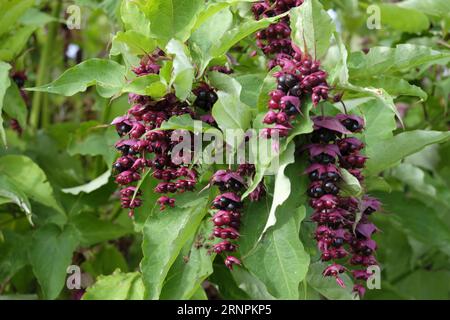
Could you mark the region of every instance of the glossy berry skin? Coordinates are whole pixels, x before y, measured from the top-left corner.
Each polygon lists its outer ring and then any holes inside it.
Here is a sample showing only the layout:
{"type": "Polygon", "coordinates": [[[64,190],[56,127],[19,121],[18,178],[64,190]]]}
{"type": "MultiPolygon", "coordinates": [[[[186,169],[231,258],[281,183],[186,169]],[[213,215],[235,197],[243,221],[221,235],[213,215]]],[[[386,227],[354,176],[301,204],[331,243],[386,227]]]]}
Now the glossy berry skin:
{"type": "Polygon", "coordinates": [[[347,119],[343,121],[343,125],[350,131],[352,132],[356,132],[362,129],[362,128],[356,121],[349,119],[347,119]]]}
{"type": "Polygon", "coordinates": [[[336,132],[322,128],[321,129],[314,131],[311,137],[311,141],[314,143],[328,143],[333,142],[335,141],[337,137],[336,132]]]}
{"type": "Polygon", "coordinates": [[[212,109],[213,105],[217,102],[218,98],[218,97],[215,91],[207,85],[203,84],[202,86],[195,90],[194,89],[194,93],[197,96],[195,101],[194,102],[194,106],[198,107],[206,111],[208,111],[212,109]]]}

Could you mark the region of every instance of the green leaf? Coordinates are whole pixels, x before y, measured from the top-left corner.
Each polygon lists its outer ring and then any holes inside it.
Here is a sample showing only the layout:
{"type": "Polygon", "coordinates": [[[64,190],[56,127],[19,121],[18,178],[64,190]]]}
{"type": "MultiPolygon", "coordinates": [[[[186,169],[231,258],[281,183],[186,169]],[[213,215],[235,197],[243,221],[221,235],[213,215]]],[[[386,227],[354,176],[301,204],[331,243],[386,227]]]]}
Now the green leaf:
{"type": "MultiPolygon", "coordinates": [[[[217,72],[210,72],[209,76],[211,83],[218,90],[218,101],[213,105],[212,114],[220,129],[224,130],[229,129],[241,129],[244,131],[250,127],[252,117],[252,113],[250,107],[241,102],[240,98],[242,90],[242,87],[238,81],[230,76],[217,72]]],[[[244,137],[238,137],[239,140],[244,137]]]]}
{"type": "Polygon", "coordinates": [[[224,299],[231,300],[246,300],[250,299],[249,295],[239,287],[237,282],[234,279],[234,273],[236,270],[231,271],[225,266],[223,262],[217,263],[217,261],[214,265],[214,271],[212,275],[207,279],[216,285],[220,293],[220,297],[224,299]]]}
{"type": "MultiPolygon", "coordinates": [[[[256,169],[256,173],[251,183],[247,189],[242,196],[242,198],[246,198],[258,185],[262,180],[264,176],[270,172],[271,167],[275,161],[277,161],[279,156],[288,148],[289,144],[296,136],[312,132],[313,128],[313,124],[309,116],[312,106],[311,101],[307,101],[302,108],[303,116],[299,116],[299,120],[294,124],[294,128],[290,132],[289,136],[284,139],[280,140],[280,145],[277,152],[273,150],[273,146],[267,146],[272,148],[272,152],[267,156],[263,154],[256,155],[255,158],[257,160],[255,164],[256,169]]],[[[265,140],[260,140],[260,144],[259,148],[263,148],[264,141],[269,144],[271,143],[271,139],[265,140]]]]}
{"type": "Polygon", "coordinates": [[[362,87],[354,85],[350,83],[341,87],[360,93],[364,95],[373,97],[379,101],[384,106],[393,112],[397,118],[399,122],[403,125],[403,121],[401,116],[394,102],[393,97],[388,94],[384,89],[380,88],[366,87],[362,87]]]}
{"type": "Polygon", "coordinates": [[[237,79],[229,75],[215,71],[213,71],[208,73],[208,78],[212,86],[216,89],[238,97],[241,95],[242,90],[242,86],[237,79]]]}
{"type": "Polygon", "coordinates": [[[61,189],[62,192],[70,194],[77,195],[83,192],[84,193],[90,193],[100,188],[108,183],[111,176],[111,169],[109,169],[96,178],[90,181],[85,184],[74,187],[66,188],[61,189]]]}
{"type": "Polygon", "coordinates": [[[273,194],[273,199],[268,219],[264,228],[261,234],[261,238],[265,232],[271,227],[275,225],[277,220],[276,215],[276,209],[280,206],[287,200],[291,193],[291,185],[290,180],[285,174],[285,170],[287,166],[295,161],[294,155],[295,151],[295,143],[290,143],[287,148],[285,152],[280,156],[280,165],[275,177],[275,184],[273,194]]]}
{"type": "Polygon", "coordinates": [[[112,40],[112,45],[110,53],[112,55],[116,55],[121,53],[125,51],[131,54],[138,55],[143,55],[148,54],[154,51],[157,46],[157,40],[150,38],[143,34],[133,30],[129,30],[124,32],[120,31],[116,34],[112,40]]]}
{"type": "Polygon", "coordinates": [[[26,90],[37,91],[59,94],[65,96],[71,96],[79,92],[83,92],[90,86],[96,85],[98,93],[103,97],[111,97],[120,92],[124,85],[125,79],[125,68],[121,65],[111,60],[106,60],[94,58],[85,61],[67,70],[58,78],[51,83],[40,87],[28,88],[26,90]]]}
{"type": "Polygon", "coordinates": [[[155,213],[148,217],[143,231],[144,237],[142,247],[144,257],[141,263],[141,268],[146,289],[146,297],[152,299],[159,299],[164,281],[170,269],[181,250],[189,239],[194,235],[207,211],[209,204],[208,197],[204,196],[187,203],[180,203],[178,199],[176,208],[168,208],[163,211],[155,213]]]}
{"type": "Polygon", "coordinates": [[[83,300],[144,300],[144,288],[141,275],[137,272],[129,273],[123,273],[117,270],[112,275],[106,276],[99,276],[95,284],[87,289],[86,293],[83,296],[83,300]]]}
{"type": "Polygon", "coordinates": [[[342,179],[342,180],[339,185],[340,188],[343,193],[350,196],[355,196],[357,197],[361,195],[362,191],[363,191],[358,179],[350,173],[345,169],[343,168],[339,168],[340,172],[342,179]]]}
{"type": "MultiPolygon", "coordinates": [[[[229,9],[227,8],[218,12],[206,19],[202,25],[192,34],[189,40],[189,44],[193,53],[194,59],[199,62],[199,74],[203,74],[204,71],[213,57],[210,52],[213,45],[219,42],[223,35],[232,26],[233,16],[229,9]]],[[[229,5],[225,3],[213,3],[208,7],[217,7],[222,8],[229,5]]]]}
{"type": "Polygon", "coordinates": [[[322,274],[323,270],[328,266],[326,263],[314,263],[310,265],[307,277],[307,284],[317,291],[322,295],[328,299],[333,300],[353,300],[352,290],[353,286],[352,282],[349,277],[345,274],[340,275],[346,286],[347,287],[343,288],[338,285],[333,277],[324,277],[322,274]]]}
{"type": "Polygon", "coordinates": [[[120,225],[114,223],[110,221],[102,220],[90,213],[83,212],[73,217],[71,217],[70,222],[79,231],[80,235],[80,244],[87,247],[95,244],[119,238],[128,234],[131,231],[120,225]]]}
{"type": "Polygon", "coordinates": [[[45,13],[41,11],[36,8],[30,8],[20,17],[19,22],[24,25],[30,26],[41,27],[51,22],[55,22],[59,20],[49,14],[45,13]]]}
{"type": "Polygon", "coordinates": [[[369,157],[366,168],[367,173],[373,175],[393,166],[406,157],[419,151],[429,145],[449,141],[450,137],[450,132],[429,131],[423,130],[415,130],[398,134],[391,139],[379,141],[375,144],[368,145],[367,150],[367,154],[369,157]]]}
{"type": "Polygon", "coordinates": [[[239,96],[234,96],[222,91],[218,91],[218,100],[213,107],[212,114],[218,125],[222,130],[231,129],[240,129],[245,130],[249,128],[252,119],[252,115],[250,107],[241,102],[239,96]]]}
{"type": "Polygon", "coordinates": [[[65,216],[64,210],[61,207],[55,200],[52,187],[49,183],[45,174],[40,167],[29,158],[25,156],[17,155],[9,155],[0,157],[0,172],[6,176],[21,190],[31,199],[47,206],[53,208],[63,215],[65,216]]]}
{"type": "Polygon", "coordinates": [[[186,245],[180,253],[171,268],[168,274],[161,293],[160,299],[183,300],[191,298],[201,284],[213,271],[212,263],[216,254],[210,254],[207,247],[205,247],[205,243],[212,232],[212,223],[208,220],[204,220],[197,233],[194,237],[191,242],[186,245]]]}
{"type": "Polygon", "coordinates": [[[132,31],[136,33],[141,34],[147,37],[150,37],[150,23],[146,17],[143,11],[141,11],[138,3],[133,1],[122,1],[121,4],[120,11],[121,19],[123,23],[126,30],[128,31],[132,31]]]}
{"type": "Polygon", "coordinates": [[[87,261],[83,262],[81,266],[81,270],[88,273],[93,276],[96,277],[100,275],[108,275],[112,274],[117,269],[123,272],[128,272],[128,267],[127,262],[121,252],[113,245],[107,244],[93,257],[89,257],[87,261]]]}
{"type": "Polygon", "coordinates": [[[0,36],[6,33],[12,29],[15,25],[16,21],[34,4],[34,0],[5,0],[0,3],[0,36]]]}
{"type": "Polygon", "coordinates": [[[447,270],[417,270],[410,273],[395,285],[396,290],[401,294],[414,300],[448,300],[448,283],[450,283],[450,272],[447,270]]]}
{"type": "Polygon", "coordinates": [[[266,75],[265,73],[253,73],[249,74],[245,74],[236,76],[236,80],[240,83],[242,87],[241,98],[242,102],[255,109],[258,103],[259,93],[260,90],[266,75]]]}
{"type": "Polygon", "coordinates": [[[302,50],[310,55],[313,59],[319,59],[324,56],[330,44],[330,38],[335,29],[334,23],[319,1],[315,0],[306,0],[302,5],[291,10],[291,18],[292,38],[294,43],[302,50]]]}
{"type": "Polygon", "coordinates": [[[274,300],[275,298],[269,294],[265,285],[265,284],[249,272],[242,268],[237,268],[232,271],[230,277],[232,277],[240,289],[241,289],[250,296],[251,299],[256,300],[274,300]]]}
{"type": "MultiPolygon", "coordinates": [[[[337,58],[332,61],[329,67],[331,71],[329,73],[328,80],[332,85],[337,83],[342,84],[347,84],[349,81],[349,73],[347,64],[348,54],[347,50],[340,34],[334,31],[333,35],[336,42],[337,58]]],[[[324,67],[326,67],[329,61],[327,58],[324,62],[324,67]]]]}
{"type": "Polygon", "coordinates": [[[366,144],[366,152],[370,153],[369,148],[370,150],[371,145],[376,144],[383,140],[387,140],[393,137],[393,131],[397,129],[397,124],[395,120],[395,115],[388,108],[383,108],[383,104],[378,100],[373,99],[360,105],[359,107],[365,119],[366,125],[363,138],[366,144]]]}
{"type": "Polygon", "coordinates": [[[393,74],[391,73],[406,71],[427,63],[435,62],[442,59],[446,59],[450,58],[450,53],[437,51],[425,46],[409,44],[398,44],[395,48],[383,47],[374,47],[366,54],[359,52],[352,53],[349,58],[348,65],[351,78],[366,78],[375,76],[393,74]]]}
{"type": "MultiPolygon", "coordinates": [[[[207,3],[206,9],[205,7],[204,10],[201,10],[198,16],[195,24],[192,30],[192,35],[193,33],[194,35],[198,28],[203,27],[207,23],[214,20],[215,19],[211,19],[211,18],[224,9],[229,7],[231,4],[231,2],[237,2],[238,0],[234,1],[222,2],[217,3],[215,2],[211,3],[207,3]]],[[[223,11],[228,11],[229,13],[228,9],[223,11]]],[[[221,22],[218,19],[217,22],[221,22]]]]}
{"type": "Polygon", "coordinates": [[[426,15],[422,12],[418,10],[404,8],[397,4],[383,3],[378,5],[380,9],[381,16],[381,20],[383,24],[402,32],[417,33],[428,29],[430,23],[426,15]]]}
{"type": "Polygon", "coordinates": [[[0,242],[0,282],[4,283],[4,281],[13,276],[25,266],[29,263],[28,255],[28,251],[31,244],[31,240],[30,233],[21,234],[7,230],[2,230],[3,238],[0,242]]]}
{"type": "Polygon", "coordinates": [[[7,90],[4,98],[3,105],[3,110],[9,117],[17,120],[22,128],[26,128],[26,122],[28,110],[17,86],[13,81],[7,90]]]}
{"type": "Polygon", "coordinates": [[[208,130],[215,129],[207,124],[201,121],[192,119],[192,118],[189,114],[185,114],[180,116],[173,116],[167,120],[163,122],[158,130],[187,130],[191,132],[202,132],[208,130]]]}
{"type": "Polygon", "coordinates": [[[93,156],[102,156],[109,167],[117,155],[116,151],[111,146],[116,142],[117,138],[116,130],[112,127],[105,128],[101,126],[99,122],[93,121],[85,122],[72,134],[67,148],[68,154],[72,156],[76,155],[93,156]]]}
{"type": "Polygon", "coordinates": [[[192,88],[192,84],[194,79],[194,68],[191,62],[185,45],[179,41],[175,40],[171,40],[167,45],[167,53],[175,55],[173,62],[173,69],[171,83],[175,88],[177,97],[181,100],[185,100],[190,93],[192,88]]]}
{"type": "Polygon", "coordinates": [[[28,198],[25,193],[14,185],[7,176],[0,176],[0,197],[5,198],[19,206],[23,210],[27,217],[31,225],[33,225],[32,219],[32,215],[31,206],[29,202],[28,198]]]}
{"type": "Polygon", "coordinates": [[[36,29],[36,26],[25,26],[21,27],[17,27],[14,33],[11,33],[2,37],[0,43],[0,60],[11,61],[23,50],[29,38],[36,29]]]}
{"type": "Polygon", "coordinates": [[[124,86],[122,90],[123,93],[130,92],[137,94],[150,96],[155,99],[158,99],[164,96],[167,92],[167,86],[161,80],[160,75],[150,74],[144,76],[138,77],[133,80],[124,86]]]}
{"type": "Polygon", "coordinates": [[[415,199],[408,197],[402,192],[393,192],[389,194],[381,193],[374,194],[382,201],[384,209],[388,212],[393,213],[390,217],[406,234],[423,243],[438,248],[443,252],[450,256],[450,232],[446,224],[438,215],[432,206],[427,206],[415,199]]]}
{"type": "Polygon", "coordinates": [[[71,264],[72,259],[72,255],[78,244],[78,233],[75,228],[69,225],[62,230],[56,225],[52,224],[48,224],[38,229],[37,229],[33,236],[33,242],[29,254],[34,273],[41,287],[45,299],[53,299],[57,298],[65,283],[67,267],[71,264]]]}
{"type": "Polygon", "coordinates": [[[11,83],[9,77],[9,71],[12,67],[10,65],[2,61],[0,61],[0,137],[5,147],[7,143],[6,138],[5,132],[3,126],[3,121],[2,114],[3,106],[4,102],[3,101],[5,94],[11,83]]]}
{"type": "Polygon", "coordinates": [[[424,171],[420,168],[411,164],[407,163],[401,163],[401,164],[393,168],[389,172],[390,176],[394,177],[401,181],[406,185],[419,192],[436,201],[440,200],[435,198],[437,198],[437,191],[435,187],[426,181],[426,175],[424,171]]]}
{"type": "Polygon", "coordinates": [[[276,72],[280,71],[280,67],[276,67],[269,71],[269,72],[265,78],[261,87],[259,91],[257,104],[257,108],[259,113],[266,112],[267,110],[268,104],[270,100],[270,97],[269,92],[277,88],[277,81],[275,76],[274,75],[276,72]]]}
{"type": "Polygon", "coordinates": [[[300,283],[305,277],[308,269],[309,261],[309,256],[305,251],[303,246],[299,239],[300,222],[304,219],[306,211],[303,206],[286,212],[290,214],[279,214],[276,224],[269,230],[259,243],[256,248],[243,258],[244,265],[265,284],[269,293],[277,299],[299,299],[299,294],[298,288],[300,283]]]}
{"type": "Polygon", "coordinates": [[[226,32],[218,42],[212,46],[210,53],[213,58],[221,56],[227,53],[230,48],[243,39],[248,36],[259,30],[267,27],[271,24],[278,20],[281,16],[276,16],[278,17],[267,18],[256,21],[254,20],[247,21],[240,23],[234,28],[226,32]]]}
{"type": "Polygon", "coordinates": [[[449,15],[450,9],[450,3],[446,0],[407,0],[399,3],[398,5],[401,7],[414,9],[429,15],[435,16],[443,18],[448,18],[450,14],[449,15]]]}
{"type": "Polygon", "coordinates": [[[150,22],[151,34],[156,37],[162,40],[163,44],[168,42],[172,37],[183,42],[188,39],[190,32],[194,25],[197,16],[205,3],[201,0],[154,0],[152,1],[138,0],[137,3],[141,8],[150,22]]]}
{"type": "Polygon", "coordinates": [[[361,79],[357,79],[352,82],[356,85],[363,87],[369,87],[382,88],[390,95],[395,97],[403,95],[412,96],[416,96],[424,100],[428,99],[427,93],[417,86],[411,84],[407,81],[401,78],[393,76],[381,76],[375,77],[361,79]]]}
{"type": "Polygon", "coordinates": [[[90,121],[82,124],[71,137],[67,149],[68,155],[102,156],[108,168],[103,174],[86,183],[72,187],[63,188],[61,192],[77,195],[82,192],[89,193],[98,189],[107,184],[111,175],[111,167],[113,162],[116,157],[116,151],[110,146],[115,143],[117,136],[115,130],[111,127],[106,129],[98,126],[100,124],[94,121],[90,121]]]}
{"type": "Polygon", "coordinates": [[[207,295],[205,291],[201,285],[199,285],[190,299],[191,300],[208,300],[208,299],[207,295]]]}

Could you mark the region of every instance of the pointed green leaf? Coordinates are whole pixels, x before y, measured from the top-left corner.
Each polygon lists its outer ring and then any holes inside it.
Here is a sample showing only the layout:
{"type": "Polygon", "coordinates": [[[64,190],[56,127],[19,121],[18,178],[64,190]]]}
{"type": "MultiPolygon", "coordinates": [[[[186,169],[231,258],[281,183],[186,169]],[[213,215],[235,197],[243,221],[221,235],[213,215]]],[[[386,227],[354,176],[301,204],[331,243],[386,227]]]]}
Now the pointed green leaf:
{"type": "Polygon", "coordinates": [[[334,23],[319,1],[315,0],[306,0],[302,5],[291,10],[291,19],[292,37],[293,41],[302,51],[308,53],[313,59],[320,59],[326,52],[330,44],[330,38],[335,29],[334,23]]]}
{"type": "Polygon", "coordinates": [[[213,271],[212,263],[216,255],[208,252],[209,248],[205,246],[207,240],[212,232],[212,225],[208,218],[207,220],[204,220],[198,231],[191,241],[183,249],[172,266],[168,274],[161,293],[161,299],[182,300],[191,298],[202,283],[213,271]]]}
{"type": "Polygon", "coordinates": [[[144,239],[142,244],[142,248],[144,257],[141,263],[141,268],[143,275],[144,284],[146,288],[146,297],[152,299],[159,299],[164,281],[170,269],[186,242],[194,235],[207,211],[209,204],[207,196],[203,196],[184,204],[177,203],[176,208],[168,208],[164,211],[156,212],[148,218],[143,230],[144,239]]]}
{"type": "Polygon", "coordinates": [[[8,155],[0,158],[0,173],[5,175],[32,200],[39,202],[47,206],[55,209],[63,215],[65,216],[64,210],[61,207],[55,200],[52,187],[48,181],[46,176],[42,169],[28,157],[19,155],[8,155]]]}
{"type": "Polygon", "coordinates": [[[80,234],[80,244],[84,246],[90,246],[99,243],[119,238],[129,233],[129,230],[122,226],[114,223],[110,221],[102,220],[92,214],[85,212],[79,214],[74,216],[70,218],[70,223],[76,227],[80,234]]]}
{"type": "Polygon", "coordinates": [[[281,205],[287,200],[291,193],[291,184],[289,178],[285,174],[285,170],[287,166],[295,161],[294,155],[295,151],[295,143],[290,143],[285,152],[280,156],[280,164],[279,168],[275,177],[275,184],[273,194],[273,199],[268,219],[264,228],[261,234],[261,238],[265,232],[271,227],[276,224],[277,219],[276,216],[276,209],[281,205]]]}
{"type": "Polygon", "coordinates": [[[88,288],[82,299],[85,300],[144,300],[144,288],[141,276],[138,272],[128,273],[123,273],[117,270],[112,275],[106,276],[99,276],[95,284],[88,288]]]}
{"type": "Polygon", "coordinates": [[[299,237],[300,222],[304,219],[306,212],[305,207],[301,207],[288,211],[280,210],[276,224],[270,229],[258,244],[256,248],[243,258],[244,265],[266,285],[268,292],[276,298],[281,299],[299,299],[299,284],[305,277],[308,269],[309,261],[309,256],[305,251],[299,237]]]}
{"type": "Polygon", "coordinates": [[[23,210],[27,217],[31,225],[33,225],[32,219],[32,215],[31,206],[29,202],[28,198],[25,193],[21,190],[6,176],[0,176],[0,197],[5,198],[19,206],[23,210]]]}
{"type": "Polygon", "coordinates": [[[33,236],[33,242],[29,254],[34,273],[41,287],[45,299],[56,299],[63,288],[65,284],[67,267],[71,264],[73,253],[78,244],[78,233],[76,229],[69,225],[62,230],[57,226],[53,224],[49,224],[37,229],[33,236]]]}
{"type": "Polygon", "coordinates": [[[166,43],[169,39],[174,38],[184,42],[188,39],[190,32],[194,25],[197,17],[204,3],[203,0],[151,0],[153,1],[138,0],[137,3],[141,8],[150,22],[151,34],[166,43]]]}
{"type": "Polygon", "coordinates": [[[376,144],[369,145],[367,149],[367,154],[369,157],[366,168],[367,173],[373,175],[395,165],[404,158],[421,150],[425,147],[431,144],[440,143],[450,141],[450,132],[445,132],[421,130],[415,130],[401,133],[388,140],[380,141],[376,144]]]}
{"type": "Polygon", "coordinates": [[[171,40],[166,47],[167,53],[175,55],[173,62],[173,70],[172,74],[171,83],[175,88],[177,97],[181,100],[185,100],[190,93],[192,88],[192,84],[194,79],[194,68],[190,60],[187,47],[179,41],[175,40],[171,40]]]}
{"type": "Polygon", "coordinates": [[[90,86],[96,85],[99,93],[102,97],[111,97],[121,91],[125,83],[125,68],[121,65],[111,60],[105,60],[94,58],[85,61],[67,70],[58,78],[51,83],[40,87],[28,88],[26,90],[52,93],[67,96],[71,96],[79,92],[83,92],[90,86]]]}

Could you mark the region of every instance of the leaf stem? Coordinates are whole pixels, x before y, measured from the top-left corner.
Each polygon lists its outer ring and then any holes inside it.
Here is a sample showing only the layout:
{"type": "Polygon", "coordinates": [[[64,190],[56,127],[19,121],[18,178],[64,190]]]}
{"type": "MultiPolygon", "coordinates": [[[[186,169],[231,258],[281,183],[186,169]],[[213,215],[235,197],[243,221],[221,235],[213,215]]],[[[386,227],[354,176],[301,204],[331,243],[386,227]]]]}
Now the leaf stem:
{"type": "MultiPolygon", "coordinates": [[[[59,22],[55,21],[50,23],[48,30],[47,38],[42,50],[38,68],[35,87],[43,86],[48,81],[50,73],[50,60],[56,37],[57,30],[59,22]]],[[[42,108],[42,124],[44,127],[48,125],[50,121],[50,116],[48,98],[44,98],[43,92],[36,91],[33,95],[31,115],[30,116],[30,124],[31,128],[36,129],[39,127],[39,122],[41,114],[41,106],[42,108]]],[[[57,1],[52,10],[52,16],[58,19],[62,5],[62,0],[57,0],[57,1]]]]}

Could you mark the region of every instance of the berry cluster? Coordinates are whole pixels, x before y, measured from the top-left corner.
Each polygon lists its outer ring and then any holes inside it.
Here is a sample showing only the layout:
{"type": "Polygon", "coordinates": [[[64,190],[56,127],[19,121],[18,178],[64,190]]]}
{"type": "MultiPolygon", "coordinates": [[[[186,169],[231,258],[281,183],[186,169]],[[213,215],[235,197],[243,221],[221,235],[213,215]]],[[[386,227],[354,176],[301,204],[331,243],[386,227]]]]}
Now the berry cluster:
{"type": "MultiPolygon", "coordinates": [[[[230,241],[239,239],[239,233],[241,213],[243,207],[243,203],[239,194],[246,188],[245,177],[254,175],[255,169],[253,165],[245,164],[241,164],[238,169],[234,172],[230,170],[218,170],[211,179],[211,184],[217,186],[222,193],[215,198],[212,204],[212,208],[219,210],[213,215],[212,220],[215,227],[213,232],[213,236],[224,240],[214,245],[213,251],[218,254],[225,252],[235,252],[238,246],[230,241]]],[[[249,197],[251,201],[258,201],[265,193],[264,185],[261,185],[251,193],[249,197]]],[[[228,255],[225,260],[225,265],[232,270],[234,264],[241,265],[240,260],[233,256],[228,255]]]]}
{"type": "MultiPolygon", "coordinates": [[[[162,99],[155,101],[142,96],[130,95],[130,102],[134,104],[129,110],[127,115],[117,118],[112,122],[120,136],[125,138],[116,143],[116,147],[122,154],[113,165],[117,173],[116,182],[121,185],[127,185],[140,180],[142,171],[147,167],[153,169],[153,177],[162,181],[155,187],[154,191],[161,194],[191,191],[195,187],[197,175],[196,171],[185,166],[181,166],[173,162],[175,156],[171,154],[173,148],[179,141],[171,140],[172,131],[157,130],[163,121],[168,120],[171,116],[192,113],[187,104],[179,101],[173,94],[168,94],[162,99]],[[153,155],[151,159],[146,156],[153,155]]],[[[121,197],[122,207],[133,209],[141,205],[141,200],[135,194],[135,187],[127,187],[121,190],[121,197]]],[[[175,200],[167,196],[163,196],[157,200],[163,210],[166,205],[173,206],[175,200]]],[[[134,211],[130,211],[131,216],[134,211]]]]}
{"type": "MultiPolygon", "coordinates": [[[[172,139],[172,131],[157,130],[163,122],[173,116],[188,114],[194,115],[187,103],[179,101],[172,92],[157,101],[148,96],[129,94],[129,101],[132,106],[125,116],[115,118],[112,122],[121,138],[116,144],[116,149],[122,153],[113,166],[117,174],[115,180],[118,184],[124,186],[120,193],[122,207],[130,209],[130,217],[134,214],[133,209],[142,205],[141,192],[131,185],[141,179],[142,172],[147,168],[153,170],[153,177],[161,181],[155,188],[155,192],[163,194],[190,191],[194,189],[197,178],[197,172],[192,168],[177,164],[183,161],[177,161],[176,156],[171,153],[173,148],[179,141],[172,139]]],[[[139,77],[147,74],[158,73],[160,68],[157,62],[163,55],[161,51],[142,59],[140,66],[133,70],[139,77]]],[[[165,194],[157,200],[163,210],[167,206],[174,206],[175,200],[165,194]]]]}
{"type": "Polygon", "coordinates": [[[305,98],[310,96],[314,105],[317,105],[321,99],[328,99],[328,94],[329,88],[326,79],[327,75],[325,71],[320,70],[320,62],[314,61],[298,52],[294,56],[289,58],[285,57],[279,59],[278,63],[282,68],[281,72],[276,72],[277,82],[277,89],[269,93],[270,97],[268,105],[269,110],[263,120],[265,124],[271,125],[275,124],[273,128],[266,128],[265,135],[269,137],[276,129],[281,137],[287,135],[292,127],[291,123],[301,112],[300,107],[305,98]]]}
{"type": "MultiPolygon", "coordinates": [[[[339,167],[345,169],[362,183],[364,178],[361,171],[365,164],[367,158],[359,153],[365,145],[355,137],[348,137],[349,134],[361,132],[364,126],[363,120],[356,116],[340,114],[335,117],[314,117],[314,130],[310,137],[312,143],[307,147],[311,163],[306,171],[311,181],[307,194],[311,197],[310,204],[315,211],[311,218],[318,224],[315,235],[321,255],[321,261],[339,260],[351,255],[350,264],[366,267],[378,263],[372,253],[376,250],[376,243],[370,238],[377,229],[367,218],[370,214],[380,209],[379,200],[365,196],[361,199],[340,196],[339,184],[342,179],[339,167]],[[344,248],[347,243],[349,251],[344,248]],[[361,217],[357,218],[359,212],[361,217]]],[[[329,88],[326,79],[328,74],[320,69],[320,63],[303,54],[290,40],[289,18],[285,17],[280,21],[257,33],[257,44],[269,58],[268,69],[281,66],[281,71],[276,73],[277,81],[277,89],[270,92],[269,109],[262,122],[272,126],[264,129],[263,136],[270,138],[274,134],[283,137],[288,135],[293,121],[301,111],[300,106],[308,96],[315,107],[321,100],[328,100],[329,88]]],[[[264,0],[253,4],[252,10],[256,19],[276,16],[302,4],[304,0],[264,0]]],[[[344,266],[334,263],[324,270],[323,275],[335,277],[338,283],[343,286],[344,284],[339,275],[347,270],[344,266]]],[[[366,280],[370,275],[365,269],[351,271],[355,280],[366,280]]],[[[364,285],[356,283],[353,290],[361,296],[365,294],[364,285]]],[[[335,102],[340,101],[341,96],[337,95],[332,98],[335,102]]]]}
{"type": "MultiPolygon", "coordinates": [[[[287,16],[280,21],[257,33],[257,44],[263,51],[265,55],[272,59],[268,63],[269,70],[279,65],[283,70],[276,73],[277,81],[277,89],[270,93],[271,98],[268,104],[269,111],[264,118],[263,122],[274,127],[264,129],[263,135],[269,138],[275,133],[280,137],[287,136],[292,127],[291,123],[300,112],[300,107],[305,98],[310,96],[315,107],[322,100],[328,99],[329,88],[326,79],[327,75],[325,71],[320,70],[320,63],[303,54],[300,49],[293,45],[290,39],[291,30],[289,24],[289,17],[287,16]]],[[[304,0],[279,0],[273,1],[266,0],[253,3],[252,10],[256,20],[276,16],[302,4],[304,0]]]]}
{"type": "Polygon", "coordinates": [[[271,25],[267,28],[260,31],[256,33],[257,42],[256,43],[258,47],[262,50],[264,54],[268,56],[279,53],[289,54],[288,55],[292,54],[292,47],[290,38],[291,30],[288,24],[284,20],[279,22],[271,25]]]}
{"type": "MultiPolygon", "coordinates": [[[[267,28],[256,33],[257,45],[267,57],[293,56],[294,51],[290,37],[291,31],[289,24],[289,17],[285,15],[279,22],[272,24],[267,28]]],[[[256,20],[263,18],[273,17],[279,15],[288,11],[292,8],[299,6],[303,3],[303,0],[263,0],[253,4],[252,8],[253,14],[256,20]]],[[[276,58],[269,61],[269,69],[271,69],[277,65],[276,58]]]]}
{"type": "MultiPolygon", "coordinates": [[[[357,178],[362,181],[361,171],[367,158],[359,153],[365,145],[355,137],[348,137],[347,135],[363,131],[364,123],[362,117],[340,114],[335,117],[329,117],[321,116],[313,118],[314,124],[314,130],[310,137],[311,144],[307,146],[311,164],[305,171],[308,175],[311,182],[306,193],[311,198],[310,205],[315,210],[311,217],[317,224],[315,235],[321,255],[321,261],[341,260],[351,255],[349,262],[353,266],[360,265],[364,267],[378,264],[373,254],[376,249],[376,242],[370,238],[377,229],[367,218],[370,214],[380,209],[380,204],[378,200],[366,196],[361,199],[353,197],[345,197],[340,195],[341,168],[346,169],[357,178]],[[361,218],[357,221],[358,213],[362,213],[361,218]]],[[[324,270],[323,275],[336,277],[338,284],[345,286],[339,275],[347,270],[344,266],[335,262],[324,270]]],[[[352,274],[356,280],[365,280],[371,275],[364,270],[353,270],[352,274]]],[[[364,293],[364,287],[358,283],[353,289],[362,296],[364,293]]]]}

